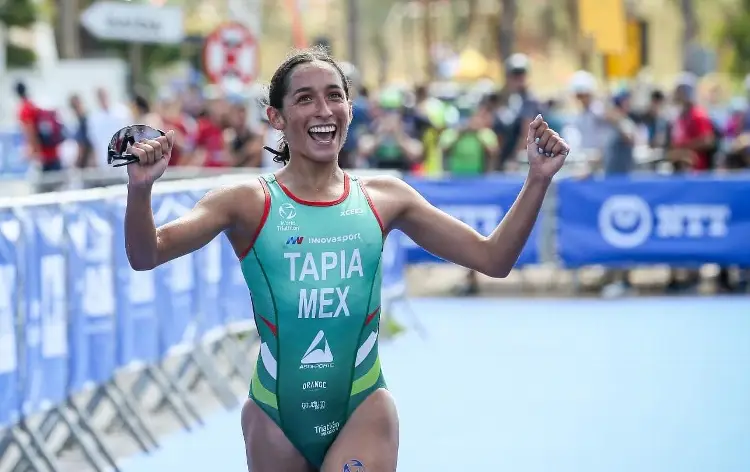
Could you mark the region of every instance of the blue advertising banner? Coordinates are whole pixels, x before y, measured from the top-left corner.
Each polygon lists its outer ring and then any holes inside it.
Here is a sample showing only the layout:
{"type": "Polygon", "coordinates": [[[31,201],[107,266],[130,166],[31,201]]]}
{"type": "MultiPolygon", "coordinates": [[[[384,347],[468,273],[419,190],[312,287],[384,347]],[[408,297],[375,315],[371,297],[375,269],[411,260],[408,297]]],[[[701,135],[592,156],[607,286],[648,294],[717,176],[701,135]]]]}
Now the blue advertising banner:
{"type": "Polygon", "coordinates": [[[558,252],[563,263],[569,267],[597,264],[620,266],[636,264],[672,264],[684,267],[707,263],[750,265],[750,189],[746,181],[731,178],[701,177],[673,177],[652,177],[632,179],[624,178],[609,178],[604,180],[560,181],[558,188],[558,252]]]}
{"type": "Polygon", "coordinates": [[[30,206],[18,211],[18,216],[22,223],[24,246],[25,269],[24,286],[25,306],[23,375],[24,379],[23,396],[23,413],[29,414],[43,410],[64,400],[66,396],[68,347],[67,334],[65,235],[63,214],[58,205],[30,206]]]}
{"type": "Polygon", "coordinates": [[[111,379],[116,368],[115,331],[115,301],[113,265],[113,230],[109,213],[109,207],[103,200],[77,203],[64,206],[66,225],[68,237],[68,257],[67,264],[70,295],[68,299],[69,314],[68,335],[70,350],[69,371],[69,391],[78,392],[88,384],[102,384],[111,379]]]}
{"type": "MultiPolygon", "coordinates": [[[[159,317],[160,351],[162,357],[166,355],[173,349],[192,344],[196,339],[198,326],[196,312],[196,306],[198,282],[196,276],[196,254],[192,253],[179,258],[161,266],[156,269],[156,299],[157,313],[159,317]]],[[[194,194],[190,192],[178,192],[180,193],[156,195],[153,199],[154,218],[157,227],[174,220],[187,213],[194,205],[196,201],[194,194]]]]}
{"type": "MultiPolygon", "coordinates": [[[[500,177],[483,176],[476,178],[455,178],[440,180],[404,179],[431,203],[447,213],[459,219],[487,237],[498,225],[517,197],[523,185],[523,181],[500,177]]],[[[537,263],[539,259],[539,223],[537,222],[517,262],[516,267],[537,263]]],[[[441,260],[417,246],[410,238],[405,237],[408,263],[438,262],[441,260]]]]}
{"type": "Polygon", "coordinates": [[[5,178],[16,178],[24,176],[29,169],[29,160],[24,154],[24,139],[21,131],[9,131],[0,131],[0,179],[5,178]]]}
{"type": "Polygon", "coordinates": [[[18,246],[21,234],[21,224],[9,210],[0,210],[0,429],[17,421],[20,413],[19,388],[20,383],[16,326],[16,316],[18,312],[19,294],[19,261],[18,246]]]}
{"type": "Polygon", "coordinates": [[[155,276],[155,271],[136,271],[132,269],[128,260],[125,247],[124,222],[126,198],[122,197],[108,202],[113,232],[113,252],[116,304],[117,315],[116,319],[117,327],[116,331],[117,339],[116,345],[118,366],[125,366],[135,363],[153,363],[159,360],[160,353],[159,344],[159,320],[157,316],[155,276]]]}

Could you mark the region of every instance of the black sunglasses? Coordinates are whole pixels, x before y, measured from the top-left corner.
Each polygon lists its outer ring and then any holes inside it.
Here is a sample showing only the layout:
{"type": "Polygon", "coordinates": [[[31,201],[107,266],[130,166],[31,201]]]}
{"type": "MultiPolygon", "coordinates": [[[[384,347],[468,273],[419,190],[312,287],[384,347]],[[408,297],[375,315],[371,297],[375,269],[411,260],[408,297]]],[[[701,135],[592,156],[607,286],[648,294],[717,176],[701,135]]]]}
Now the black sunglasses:
{"type": "Polygon", "coordinates": [[[125,166],[139,161],[138,157],[128,152],[131,146],[136,143],[155,139],[162,136],[165,136],[165,132],[147,125],[139,124],[134,124],[121,129],[113,135],[109,144],[108,151],[108,164],[117,167],[125,166]]]}

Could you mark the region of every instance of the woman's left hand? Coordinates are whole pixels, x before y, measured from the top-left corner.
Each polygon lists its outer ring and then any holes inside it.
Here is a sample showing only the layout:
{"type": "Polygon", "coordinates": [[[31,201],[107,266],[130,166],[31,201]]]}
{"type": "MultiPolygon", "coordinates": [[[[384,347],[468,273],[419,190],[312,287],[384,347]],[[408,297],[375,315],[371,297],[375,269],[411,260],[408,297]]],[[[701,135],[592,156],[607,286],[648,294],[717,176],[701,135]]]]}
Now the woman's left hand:
{"type": "Polygon", "coordinates": [[[551,180],[554,175],[561,169],[570,151],[570,147],[558,133],[549,127],[548,123],[544,121],[541,115],[537,115],[537,117],[530,123],[527,138],[527,154],[529,165],[529,176],[532,177],[551,180]]]}

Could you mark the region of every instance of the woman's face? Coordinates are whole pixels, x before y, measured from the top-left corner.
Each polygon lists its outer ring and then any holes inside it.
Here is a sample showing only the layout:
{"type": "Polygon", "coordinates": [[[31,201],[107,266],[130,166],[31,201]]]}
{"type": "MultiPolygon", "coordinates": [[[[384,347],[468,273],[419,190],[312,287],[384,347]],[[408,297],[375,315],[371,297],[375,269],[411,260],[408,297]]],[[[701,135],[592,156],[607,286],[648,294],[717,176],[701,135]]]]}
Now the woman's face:
{"type": "Polygon", "coordinates": [[[291,152],[319,162],[328,162],[336,160],[339,152],[345,141],[349,124],[351,120],[351,107],[344,90],[344,85],[339,74],[332,65],[323,62],[313,62],[296,66],[287,79],[288,88],[284,98],[282,111],[270,108],[268,112],[270,122],[274,128],[283,131],[291,152]]]}

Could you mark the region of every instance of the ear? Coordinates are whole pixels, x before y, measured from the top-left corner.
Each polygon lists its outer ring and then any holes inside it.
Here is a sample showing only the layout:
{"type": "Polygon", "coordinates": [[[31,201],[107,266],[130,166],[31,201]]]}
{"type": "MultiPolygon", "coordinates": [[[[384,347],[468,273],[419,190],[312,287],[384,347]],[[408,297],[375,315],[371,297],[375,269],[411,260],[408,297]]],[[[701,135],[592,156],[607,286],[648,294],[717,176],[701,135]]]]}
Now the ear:
{"type": "Polygon", "coordinates": [[[350,99],[348,102],[349,106],[349,122],[351,122],[353,118],[353,103],[350,99]]]}
{"type": "Polygon", "coordinates": [[[274,129],[279,130],[283,130],[285,126],[285,121],[281,113],[278,109],[269,106],[266,110],[266,113],[270,124],[274,129]]]}

